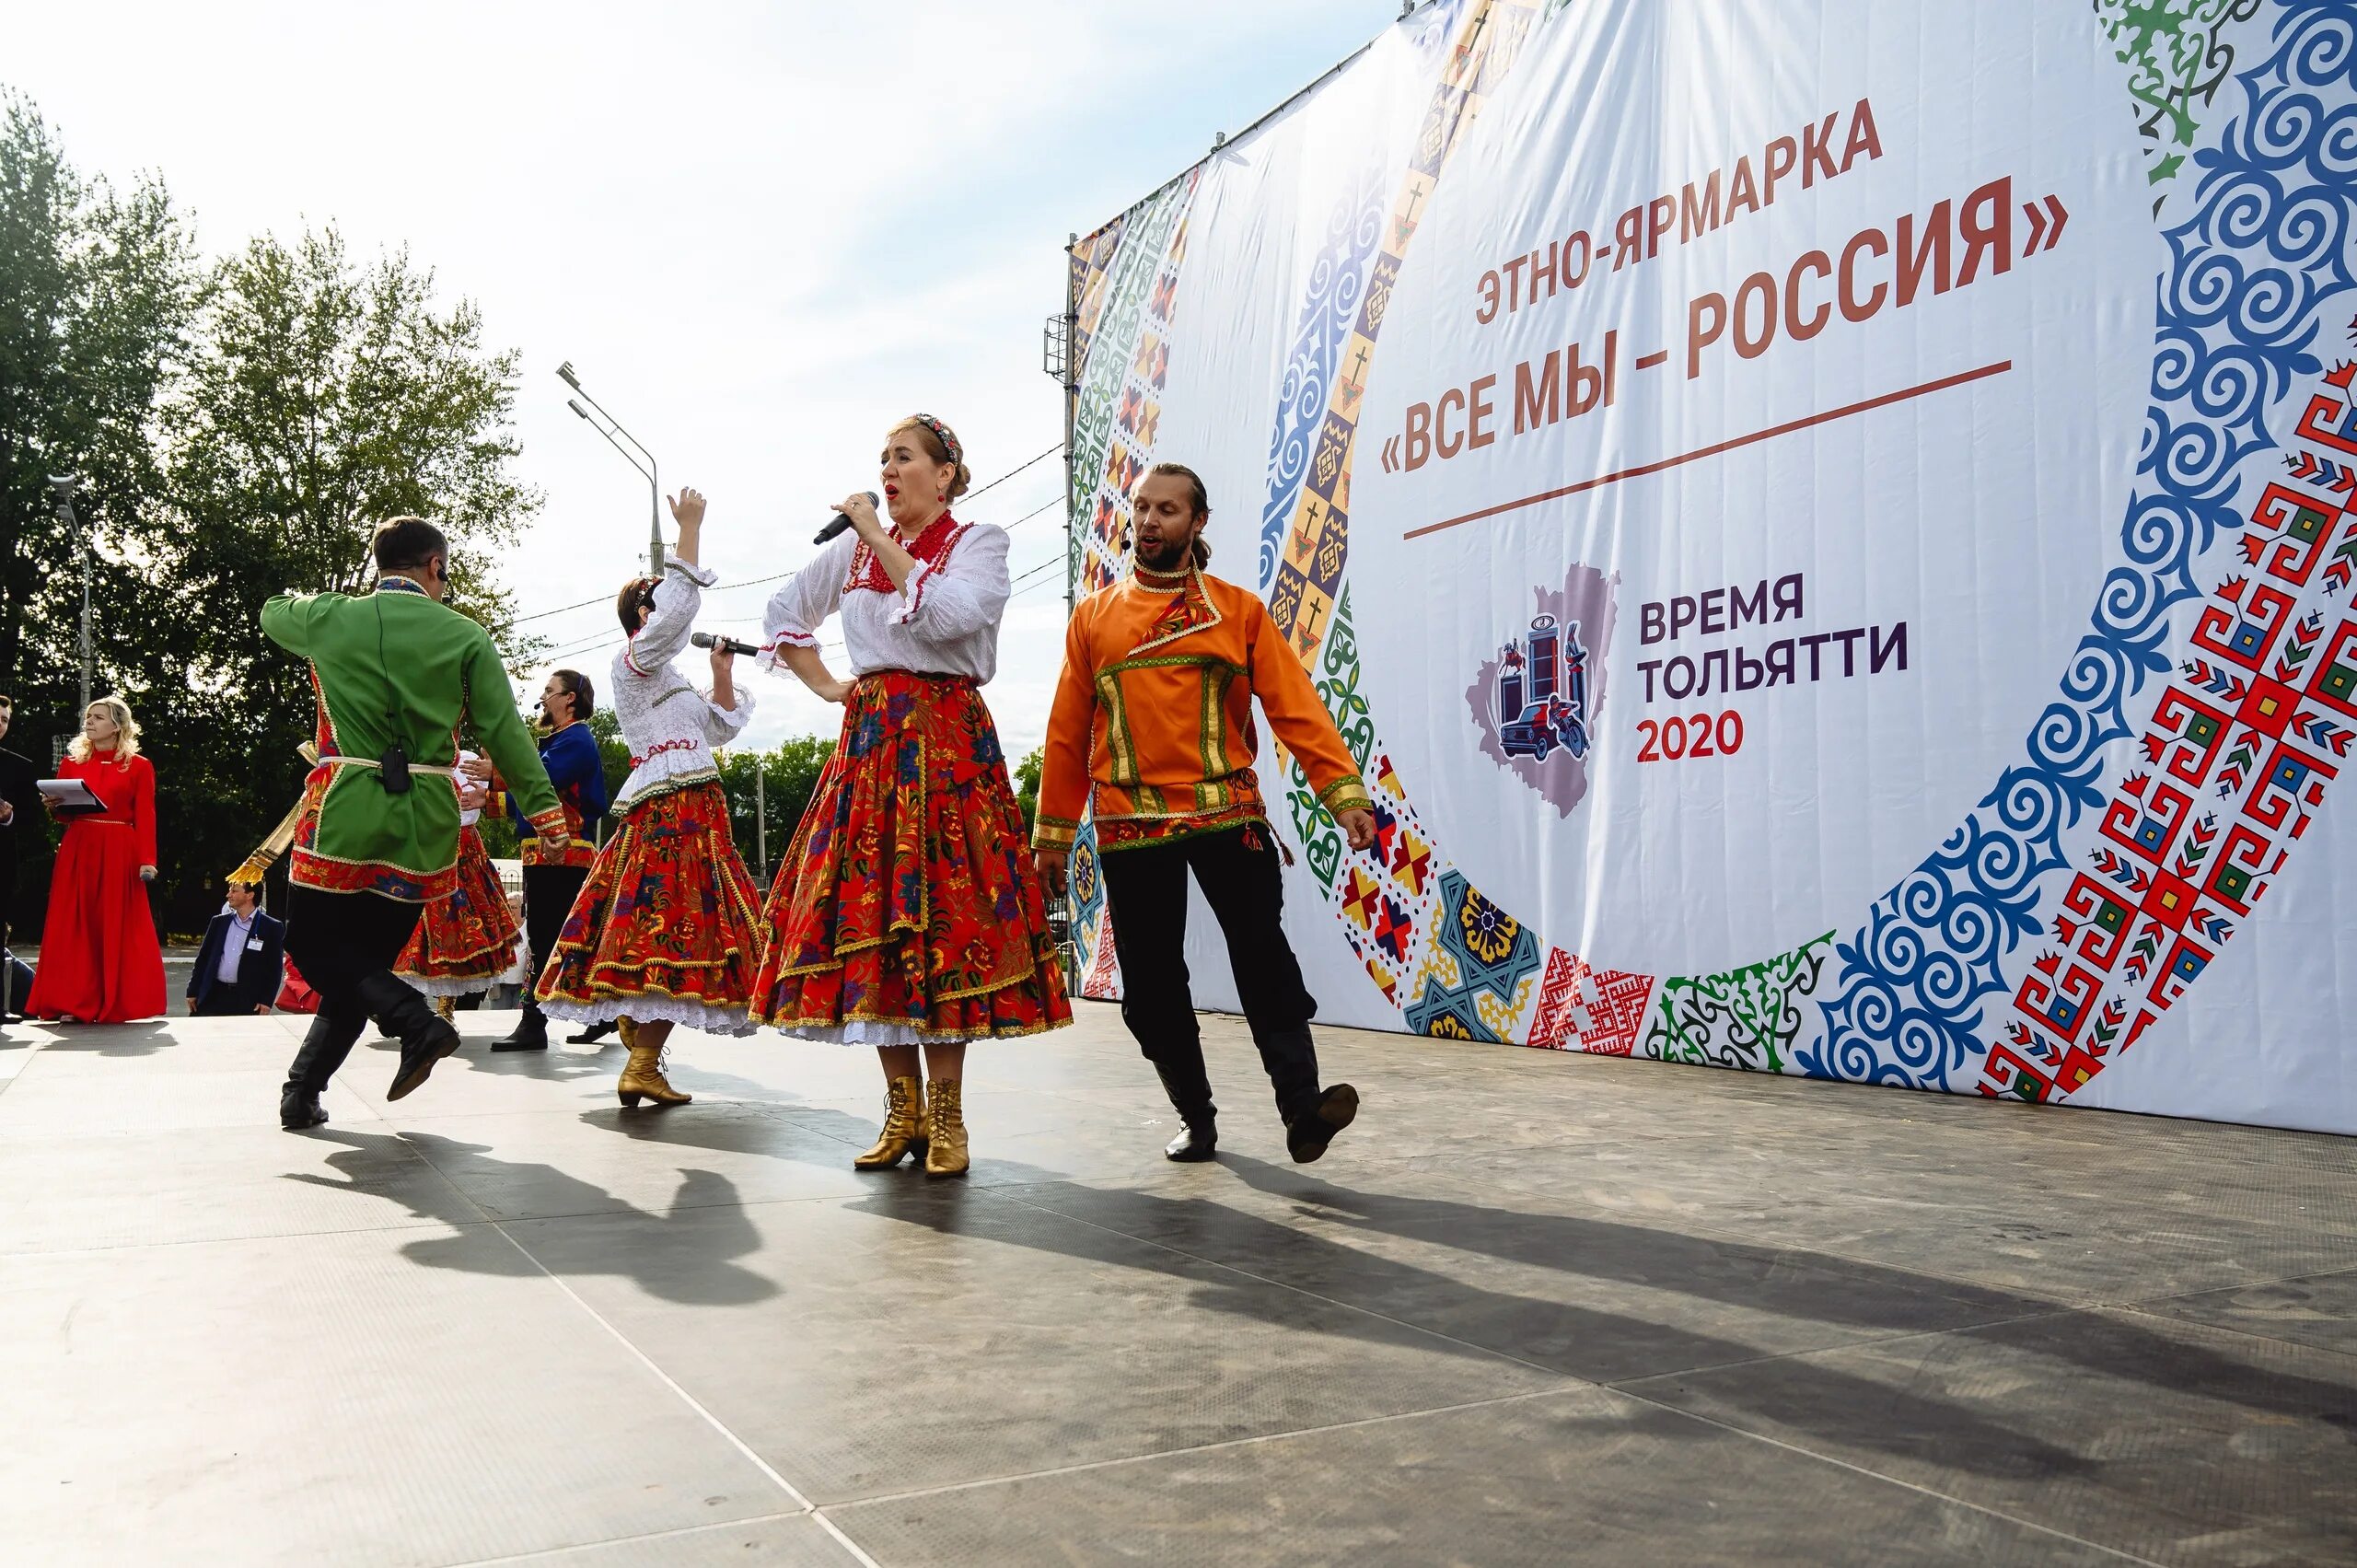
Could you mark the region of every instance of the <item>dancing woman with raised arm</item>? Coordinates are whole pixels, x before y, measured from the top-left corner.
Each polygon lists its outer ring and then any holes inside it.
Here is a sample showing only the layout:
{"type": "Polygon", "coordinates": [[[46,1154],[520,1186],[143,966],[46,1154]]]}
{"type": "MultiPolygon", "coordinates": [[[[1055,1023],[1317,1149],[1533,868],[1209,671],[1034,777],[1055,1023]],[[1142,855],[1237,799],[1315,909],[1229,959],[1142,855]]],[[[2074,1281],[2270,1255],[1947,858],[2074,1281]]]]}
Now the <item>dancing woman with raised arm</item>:
{"type": "Polygon", "coordinates": [[[537,1000],[549,1016],[589,1024],[627,1018],[636,1025],[617,1093],[623,1106],[686,1104],[692,1098],[671,1088],[662,1071],[662,1052],[675,1023],[719,1034],[751,1034],[748,1011],[758,949],[757,891],[736,850],[713,749],[736,738],[752,714],[752,695],[736,685],[729,649],[714,648],[710,695],[697,691],[671,662],[688,645],[702,595],[714,575],[698,564],[704,498],[685,488],[670,506],[680,531],[661,579],[633,579],[617,598],[617,614],[631,642],[613,660],[610,689],[633,769],[616,800],[622,822],[598,852],[537,982],[537,1000]]]}
{"type": "Polygon", "coordinates": [[[962,1110],[962,1067],[968,1040],[1026,1036],[1070,1023],[1071,1011],[993,721],[978,691],[994,674],[1000,620],[1009,595],[1006,530],[958,522],[947,506],[971,482],[958,438],[944,423],[919,413],[892,428],[881,457],[888,520],[861,495],[842,504],[854,530],[830,542],[772,598],[765,613],[762,664],[784,663],[819,696],[847,704],[840,742],[771,889],[753,1016],[795,1036],[877,1047],[888,1092],[882,1136],[853,1163],[861,1169],[887,1168],[920,1152],[928,1176],[962,1176],[970,1162],[962,1110]],[[836,679],[819,656],[815,633],[839,610],[853,680],[836,679]]]}

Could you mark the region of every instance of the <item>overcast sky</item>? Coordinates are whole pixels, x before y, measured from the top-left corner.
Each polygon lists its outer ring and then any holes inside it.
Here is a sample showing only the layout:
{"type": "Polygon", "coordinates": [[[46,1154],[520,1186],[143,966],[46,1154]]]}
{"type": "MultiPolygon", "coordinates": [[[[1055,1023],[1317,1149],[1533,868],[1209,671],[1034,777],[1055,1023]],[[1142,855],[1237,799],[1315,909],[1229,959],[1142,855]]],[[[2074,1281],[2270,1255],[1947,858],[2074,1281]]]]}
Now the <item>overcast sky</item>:
{"type": "MultiPolygon", "coordinates": [[[[443,302],[470,296],[484,308],[490,343],[523,351],[520,477],[546,493],[547,507],[509,571],[524,614],[611,593],[645,544],[644,482],[566,409],[562,361],[657,455],[666,490],[692,482],[711,497],[704,553],[726,583],[792,569],[835,498],[874,483],[874,453],[895,417],[923,408],[958,427],[980,484],[1058,442],[1062,426],[1056,387],[1039,371],[1041,321],[1061,308],[1066,234],[1097,226],[1358,47],[1398,15],[1395,0],[1162,0],[1158,3],[504,5],[475,2],[385,7],[240,4],[17,6],[0,80],[32,96],[86,173],[160,169],[210,255],[331,217],[361,256],[401,244],[437,273],[443,302]]],[[[1009,607],[991,702],[1013,753],[1039,739],[1062,638],[1061,573],[1051,568],[1009,607]]],[[[761,679],[753,741],[836,728],[833,714],[788,681],[761,679]]],[[[604,603],[535,621],[581,667],[601,673],[620,635],[604,603]]],[[[1057,497],[1062,468],[1051,459],[960,510],[974,520],[1010,524],[1057,497]]],[[[1016,575],[1059,554],[1062,509],[1053,506],[1014,532],[1016,575]]],[[[710,595],[705,623],[750,635],[768,588],[710,595]]]]}

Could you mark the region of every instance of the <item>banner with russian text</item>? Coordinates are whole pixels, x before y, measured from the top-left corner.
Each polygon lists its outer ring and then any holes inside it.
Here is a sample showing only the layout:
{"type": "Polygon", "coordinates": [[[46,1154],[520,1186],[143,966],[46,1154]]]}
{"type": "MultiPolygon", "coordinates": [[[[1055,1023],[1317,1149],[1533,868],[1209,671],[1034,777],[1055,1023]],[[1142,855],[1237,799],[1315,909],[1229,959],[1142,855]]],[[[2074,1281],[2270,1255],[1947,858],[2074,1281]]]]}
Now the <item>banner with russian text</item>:
{"type": "MultiPolygon", "coordinates": [[[[1859,0],[1443,0],[1418,9],[1314,88],[1078,245],[1073,566],[1085,593],[1125,569],[1128,487],[1153,459],[1187,461],[1209,482],[1215,573],[1256,589],[1323,692],[1377,800],[1378,842],[1354,854],[1282,749],[1265,738],[1260,773],[1287,846],[1287,924],[1327,1022],[1817,1077],[2357,1132],[2357,1071],[2340,981],[2357,974],[2357,10],[2328,0],[2008,1],[1906,8],[1859,0]]],[[[1087,843],[1074,864],[1085,990],[1117,996],[1120,947],[1087,843]]],[[[1187,953],[1204,1005],[1236,1005],[1217,928],[1198,901],[1187,953]]]]}

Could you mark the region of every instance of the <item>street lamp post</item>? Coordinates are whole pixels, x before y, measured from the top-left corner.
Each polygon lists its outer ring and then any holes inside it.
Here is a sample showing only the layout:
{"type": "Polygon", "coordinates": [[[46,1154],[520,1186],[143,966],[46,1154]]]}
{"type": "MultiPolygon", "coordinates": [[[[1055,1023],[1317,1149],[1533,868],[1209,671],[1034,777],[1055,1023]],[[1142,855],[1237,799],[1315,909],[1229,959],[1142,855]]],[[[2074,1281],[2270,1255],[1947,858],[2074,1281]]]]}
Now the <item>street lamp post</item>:
{"type": "Polygon", "coordinates": [[[577,400],[568,400],[568,408],[594,427],[648,480],[650,486],[650,574],[659,575],[663,573],[665,555],[660,521],[660,493],[656,461],[653,455],[583,388],[569,360],[558,366],[557,376],[577,394],[577,400]],[[580,405],[585,401],[603,418],[603,424],[580,405]]]}

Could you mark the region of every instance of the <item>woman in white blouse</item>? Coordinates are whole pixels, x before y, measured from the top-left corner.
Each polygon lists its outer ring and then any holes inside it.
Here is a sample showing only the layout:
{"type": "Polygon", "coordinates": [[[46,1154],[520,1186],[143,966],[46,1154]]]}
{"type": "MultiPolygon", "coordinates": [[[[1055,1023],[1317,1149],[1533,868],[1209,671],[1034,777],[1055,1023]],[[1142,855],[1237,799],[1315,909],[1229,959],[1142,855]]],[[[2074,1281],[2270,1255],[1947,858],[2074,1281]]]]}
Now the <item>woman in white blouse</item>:
{"type": "Polygon", "coordinates": [[[671,1088],[662,1070],[662,1051],[674,1024],[726,1035],[753,1032],[748,1013],[757,954],[757,893],[737,851],[713,749],[737,737],[751,715],[752,697],[734,684],[731,655],[724,644],[711,654],[711,693],[698,692],[671,662],[688,645],[702,594],[714,575],[697,563],[705,501],[691,488],[670,504],[680,532],[660,579],[633,579],[617,597],[617,617],[631,641],[612,664],[610,689],[633,769],[614,804],[623,820],[598,853],[537,984],[537,997],[547,1015],[585,1023],[627,1018],[636,1025],[618,1093],[623,1106],[685,1104],[692,1098],[671,1088]]]}
{"type": "Polygon", "coordinates": [[[994,675],[999,625],[1009,593],[1006,530],[958,522],[947,507],[971,482],[957,436],[941,421],[918,413],[890,430],[880,460],[888,519],[862,494],[842,504],[853,528],[827,545],[772,597],[765,613],[763,667],[783,664],[821,697],[847,705],[842,737],[771,890],[752,1016],[794,1036],[877,1047],[888,1094],[880,1139],[853,1162],[860,1169],[885,1169],[917,1153],[930,1177],[964,1175],[970,1161],[961,1096],[965,1045],[971,1040],[1026,1036],[1070,1023],[1071,1012],[995,726],[978,690],[994,675]],[[816,633],[839,611],[852,679],[836,679],[819,655],[816,633]]]}

